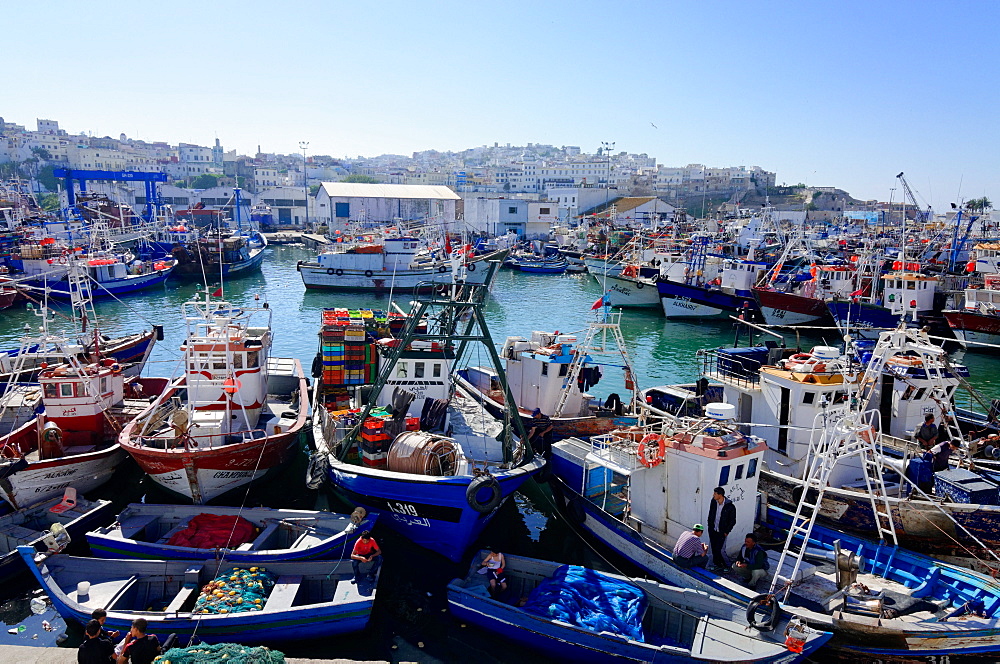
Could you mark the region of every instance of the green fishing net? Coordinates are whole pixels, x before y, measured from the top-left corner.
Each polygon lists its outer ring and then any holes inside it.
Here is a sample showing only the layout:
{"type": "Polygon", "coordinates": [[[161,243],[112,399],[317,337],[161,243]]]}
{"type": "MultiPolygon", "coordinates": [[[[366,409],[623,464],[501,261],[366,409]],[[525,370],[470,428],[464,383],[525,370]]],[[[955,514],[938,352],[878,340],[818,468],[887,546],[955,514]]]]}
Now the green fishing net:
{"type": "Polygon", "coordinates": [[[254,566],[247,569],[233,567],[227,572],[217,577],[202,588],[194,608],[194,613],[222,614],[261,611],[276,578],[263,567],[254,566]]]}
{"type": "Polygon", "coordinates": [[[190,646],[186,648],[173,648],[153,660],[158,664],[216,664],[220,662],[236,664],[285,664],[285,659],[283,653],[269,649],[263,646],[254,647],[230,643],[190,646]]]}

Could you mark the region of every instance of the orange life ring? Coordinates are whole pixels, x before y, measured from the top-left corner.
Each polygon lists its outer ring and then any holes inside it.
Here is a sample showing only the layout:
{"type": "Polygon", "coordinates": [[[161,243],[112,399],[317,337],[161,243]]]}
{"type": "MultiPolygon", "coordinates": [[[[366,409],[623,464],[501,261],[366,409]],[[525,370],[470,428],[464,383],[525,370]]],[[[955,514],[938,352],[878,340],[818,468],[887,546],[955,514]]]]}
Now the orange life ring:
{"type": "Polygon", "coordinates": [[[666,449],[665,441],[664,437],[656,434],[650,433],[642,438],[638,447],[637,453],[640,463],[647,468],[652,468],[657,466],[664,461],[666,449]],[[647,455],[647,445],[655,441],[658,443],[657,455],[650,459],[647,455]]]}
{"type": "Polygon", "coordinates": [[[803,362],[812,359],[811,354],[807,353],[799,353],[791,356],[789,360],[793,362],[803,362]]]}
{"type": "Polygon", "coordinates": [[[62,265],[68,264],[68,260],[66,256],[64,255],[62,256],[61,256],[56,259],[59,264],[64,264],[62,265]]]}

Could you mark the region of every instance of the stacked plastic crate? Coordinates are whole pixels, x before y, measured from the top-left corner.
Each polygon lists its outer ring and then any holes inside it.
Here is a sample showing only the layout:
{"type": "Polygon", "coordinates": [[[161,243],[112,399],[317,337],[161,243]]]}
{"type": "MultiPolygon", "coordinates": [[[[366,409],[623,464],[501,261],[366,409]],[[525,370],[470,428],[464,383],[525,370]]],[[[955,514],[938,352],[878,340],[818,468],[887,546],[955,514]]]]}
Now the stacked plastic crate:
{"type": "Polygon", "coordinates": [[[378,417],[367,417],[363,424],[360,445],[362,464],[369,467],[378,468],[385,468],[387,464],[388,452],[391,441],[384,428],[385,420],[378,417]]]}
{"type": "MultiPolygon", "coordinates": [[[[378,365],[378,357],[374,344],[369,340],[378,337],[376,312],[369,310],[351,310],[339,308],[324,310],[322,314],[322,328],[323,380],[327,393],[344,386],[356,386],[373,383],[377,379],[378,365]]],[[[385,324],[384,313],[381,324],[385,324]]]]}

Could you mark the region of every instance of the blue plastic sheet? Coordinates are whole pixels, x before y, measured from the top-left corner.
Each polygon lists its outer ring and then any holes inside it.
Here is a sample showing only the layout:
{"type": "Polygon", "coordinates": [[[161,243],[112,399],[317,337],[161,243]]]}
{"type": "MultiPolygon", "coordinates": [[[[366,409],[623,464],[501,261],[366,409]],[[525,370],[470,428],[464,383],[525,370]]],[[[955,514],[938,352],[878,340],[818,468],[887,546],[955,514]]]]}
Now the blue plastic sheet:
{"type": "Polygon", "coordinates": [[[646,608],[646,599],[644,593],[632,584],[612,578],[584,567],[564,565],[557,569],[553,576],[543,581],[531,592],[523,609],[532,614],[564,622],[595,632],[607,631],[643,643],[642,619],[646,608]]]}

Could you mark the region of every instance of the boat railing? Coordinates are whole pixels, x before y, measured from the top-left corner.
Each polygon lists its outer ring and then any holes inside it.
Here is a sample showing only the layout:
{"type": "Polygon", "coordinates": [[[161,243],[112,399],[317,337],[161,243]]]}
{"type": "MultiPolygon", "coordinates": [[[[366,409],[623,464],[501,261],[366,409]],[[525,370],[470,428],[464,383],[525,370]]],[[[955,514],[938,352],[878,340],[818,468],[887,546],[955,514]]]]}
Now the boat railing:
{"type": "Polygon", "coordinates": [[[256,441],[264,441],[269,437],[266,430],[257,428],[217,434],[192,434],[190,430],[176,435],[179,432],[175,429],[172,436],[168,434],[138,436],[136,440],[140,446],[149,448],[165,450],[182,450],[189,451],[221,448],[226,446],[256,441]]]}
{"type": "Polygon", "coordinates": [[[711,379],[729,383],[739,387],[754,388],[760,384],[760,362],[751,358],[728,353],[721,354],[713,349],[698,351],[702,361],[701,374],[711,379]]]}

